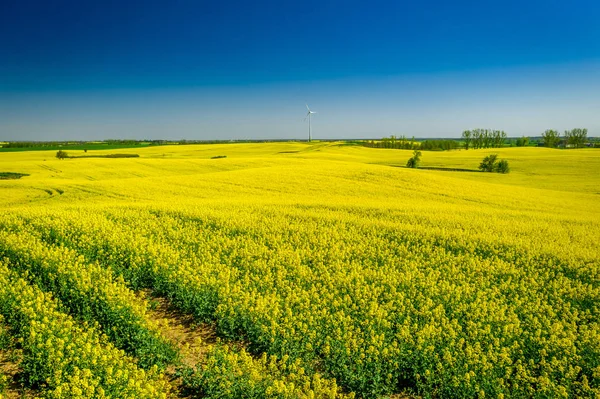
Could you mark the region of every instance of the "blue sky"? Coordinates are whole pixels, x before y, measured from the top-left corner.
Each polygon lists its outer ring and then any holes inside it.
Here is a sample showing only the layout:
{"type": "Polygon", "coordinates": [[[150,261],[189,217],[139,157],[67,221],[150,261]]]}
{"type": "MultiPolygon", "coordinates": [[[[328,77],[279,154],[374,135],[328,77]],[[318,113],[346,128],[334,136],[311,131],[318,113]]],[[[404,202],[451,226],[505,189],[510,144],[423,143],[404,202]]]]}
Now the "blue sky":
{"type": "Polygon", "coordinates": [[[259,1],[255,2],[151,1],[43,1],[23,0],[0,3],[0,140],[37,140],[135,138],[200,139],[305,138],[304,102],[318,112],[313,121],[314,138],[374,138],[395,134],[422,137],[452,137],[471,127],[503,129],[511,136],[538,135],[547,128],[587,127],[592,135],[600,136],[600,2],[590,0],[562,1],[423,1],[419,2],[379,1],[259,1]]]}

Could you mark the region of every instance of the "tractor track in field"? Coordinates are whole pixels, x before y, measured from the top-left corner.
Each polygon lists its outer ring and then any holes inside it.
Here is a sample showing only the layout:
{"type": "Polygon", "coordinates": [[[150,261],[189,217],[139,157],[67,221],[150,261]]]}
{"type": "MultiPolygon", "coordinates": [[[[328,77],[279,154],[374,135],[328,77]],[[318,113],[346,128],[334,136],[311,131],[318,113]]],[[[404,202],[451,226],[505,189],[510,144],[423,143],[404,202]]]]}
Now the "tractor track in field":
{"type": "Polygon", "coordinates": [[[166,298],[153,296],[151,290],[143,290],[138,293],[152,305],[146,314],[149,318],[159,324],[161,335],[171,343],[180,352],[179,364],[170,365],[166,370],[166,374],[176,390],[176,396],[180,398],[196,398],[200,397],[197,392],[189,392],[182,385],[181,379],[177,374],[177,367],[184,367],[193,368],[203,360],[209,346],[216,343],[217,339],[214,327],[195,322],[192,315],[184,314],[174,308],[166,298]]]}
{"type": "Polygon", "coordinates": [[[24,387],[24,386],[20,381],[20,377],[21,369],[15,359],[16,358],[20,357],[18,349],[2,349],[0,352],[0,375],[5,376],[6,380],[4,390],[0,395],[3,399],[27,399],[36,397],[33,390],[24,387]]]}
{"type": "MultiPolygon", "coordinates": [[[[155,297],[150,289],[143,289],[138,294],[143,298],[147,300],[151,306],[146,316],[160,325],[161,335],[174,345],[180,355],[179,364],[173,364],[167,368],[166,374],[176,390],[176,398],[188,399],[203,398],[202,394],[198,392],[191,392],[183,387],[181,379],[177,374],[177,368],[182,366],[192,368],[202,362],[209,347],[217,342],[217,337],[214,327],[206,324],[199,324],[195,322],[192,315],[182,313],[171,305],[168,299],[161,297],[155,297]]],[[[421,399],[420,397],[411,393],[403,392],[384,397],[388,399],[421,399]]],[[[245,347],[243,343],[237,343],[229,342],[229,344],[240,348],[245,347]]]]}

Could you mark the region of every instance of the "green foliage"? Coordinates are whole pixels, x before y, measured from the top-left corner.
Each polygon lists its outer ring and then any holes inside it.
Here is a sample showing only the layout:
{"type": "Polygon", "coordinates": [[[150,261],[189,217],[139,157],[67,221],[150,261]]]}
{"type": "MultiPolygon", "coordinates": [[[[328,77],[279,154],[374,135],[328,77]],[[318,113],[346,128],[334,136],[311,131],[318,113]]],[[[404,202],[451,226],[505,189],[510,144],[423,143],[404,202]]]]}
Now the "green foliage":
{"type": "Polygon", "coordinates": [[[30,175],[25,173],[7,172],[0,172],[0,180],[20,179],[20,178],[25,176],[29,176],[30,175]]]}
{"type": "Polygon", "coordinates": [[[425,140],[418,142],[413,138],[410,140],[403,136],[397,137],[393,135],[388,138],[384,138],[378,141],[367,141],[359,142],[362,146],[373,148],[400,149],[405,149],[414,150],[416,149],[430,151],[440,151],[457,149],[459,146],[459,141],[448,139],[435,139],[425,140]]]}
{"type": "Polygon", "coordinates": [[[479,169],[484,172],[493,172],[496,164],[498,155],[496,154],[491,154],[487,156],[486,156],[480,164],[479,169]]]}
{"type": "Polygon", "coordinates": [[[565,144],[567,147],[571,147],[578,148],[583,147],[583,146],[587,140],[587,132],[588,132],[586,128],[576,128],[571,130],[565,130],[564,134],[565,144]]]}
{"type": "Polygon", "coordinates": [[[557,146],[559,144],[560,140],[560,134],[559,132],[555,130],[550,129],[545,131],[542,135],[544,146],[552,148],[557,146]]]}
{"type": "Polygon", "coordinates": [[[490,154],[483,159],[479,166],[480,171],[485,172],[494,172],[506,174],[510,171],[509,165],[507,160],[499,160],[497,154],[490,154]]]}
{"type": "Polygon", "coordinates": [[[56,154],[56,158],[58,158],[60,160],[64,159],[69,157],[67,153],[68,152],[66,152],[62,150],[58,150],[56,154]]]}
{"type": "Polygon", "coordinates": [[[484,148],[498,148],[503,147],[507,136],[504,131],[487,129],[475,129],[471,131],[467,130],[462,133],[462,139],[463,139],[467,150],[471,147],[475,149],[484,148]]]}
{"type": "Polygon", "coordinates": [[[459,143],[454,140],[425,140],[420,143],[419,150],[439,151],[452,150],[459,148],[459,143]]]}
{"type": "Polygon", "coordinates": [[[5,392],[9,385],[9,381],[7,376],[4,374],[0,373],[0,398],[3,398],[2,394],[5,392]]]}
{"type": "Polygon", "coordinates": [[[406,166],[409,168],[418,168],[418,167],[420,163],[421,153],[422,152],[418,150],[414,150],[413,153],[413,157],[411,157],[408,161],[406,166]]]}
{"type": "Polygon", "coordinates": [[[523,137],[517,139],[516,142],[516,146],[519,147],[523,147],[528,145],[529,143],[529,137],[527,137],[523,136],[523,137]]]}
{"type": "Polygon", "coordinates": [[[404,136],[397,137],[392,135],[388,138],[383,138],[378,141],[374,141],[374,140],[363,142],[362,145],[373,148],[401,149],[414,149],[419,148],[419,144],[415,141],[414,137],[409,140],[404,136]]]}
{"type": "Polygon", "coordinates": [[[68,156],[68,158],[73,158],[71,159],[78,158],[112,158],[110,159],[119,158],[138,158],[140,154],[109,154],[101,155],[97,154],[95,155],[86,155],[72,156],[68,156]]]}
{"type": "Polygon", "coordinates": [[[496,172],[504,174],[509,173],[510,171],[509,165],[507,160],[500,160],[496,165],[495,170],[496,172]]]}
{"type": "Polygon", "coordinates": [[[471,143],[472,133],[470,130],[465,130],[467,131],[463,131],[462,136],[463,141],[464,139],[464,144],[465,150],[468,150],[470,146],[471,143]]]}

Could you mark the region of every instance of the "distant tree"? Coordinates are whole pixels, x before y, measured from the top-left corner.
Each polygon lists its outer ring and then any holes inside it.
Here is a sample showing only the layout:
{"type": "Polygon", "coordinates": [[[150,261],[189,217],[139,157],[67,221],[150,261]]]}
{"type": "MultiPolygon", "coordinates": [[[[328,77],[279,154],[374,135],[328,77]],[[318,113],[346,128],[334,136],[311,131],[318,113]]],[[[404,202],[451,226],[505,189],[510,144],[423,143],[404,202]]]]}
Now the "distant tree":
{"type": "Polygon", "coordinates": [[[414,149],[418,147],[418,144],[414,142],[414,137],[412,141],[410,141],[403,135],[398,137],[393,135],[389,137],[383,138],[379,141],[372,141],[364,142],[361,144],[367,147],[378,148],[383,148],[406,149],[414,149]]]}
{"type": "Polygon", "coordinates": [[[565,130],[563,137],[564,137],[564,143],[565,147],[567,147],[574,146],[575,142],[575,139],[573,135],[571,130],[565,130]]]}
{"type": "Polygon", "coordinates": [[[60,160],[64,160],[62,159],[68,158],[68,156],[67,152],[60,150],[58,152],[57,150],[56,157],[60,160]]]}
{"type": "Polygon", "coordinates": [[[583,147],[585,144],[587,140],[587,134],[588,132],[587,128],[582,128],[584,129],[579,129],[579,144],[583,147]]]}
{"type": "Polygon", "coordinates": [[[476,149],[483,148],[496,148],[503,147],[508,134],[503,131],[490,129],[473,129],[472,131],[468,130],[463,132],[462,138],[465,144],[465,149],[472,148],[476,149]]]}
{"type": "Polygon", "coordinates": [[[493,147],[498,148],[503,146],[503,139],[502,134],[503,132],[498,130],[494,130],[493,133],[493,147]]]}
{"type": "Polygon", "coordinates": [[[482,129],[474,129],[472,133],[473,137],[473,147],[476,149],[482,148],[483,142],[482,136],[483,137],[482,129]]]}
{"type": "Polygon", "coordinates": [[[505,174],[510,172],[510,170],[509,165],[507,160],[501,160],[496,164],[495,169],[496,172],[505,174]]]}
{"type": "Polygon", "coordinates": [[[86,149],[84,149],[84,153],[87,153],[88,150],[86,149]]]}
{"type": "Polygon", "coordinates": [[[486,172],[509,173],[510,169],[509,166],[508,161],[504,160],[499,160],[497,154],[491,154],[486,156],[480,164],[479,168],[482,172],[486,172]]]}
{"type": "Polygon", "coordinates": [[[485,148],[489,148],[491,143],[492,143],[492,131],[485,129],[483,133],[483,147],[485,148]]]}
{"type": "Polygon", "coordinates": [[[497,160],[497,154],[491,154],[487,156],[486,156],[480,164],[479,169],[484,172],[493,172],[495,167],[495,164],[497,160]]]}
{"type": "Polygon", "coordinates": [[[419,149],[422,150],[440,151],[445,150],[452,150],[458,148],[459,145],[457,141],[453,140],[425,140],[421,142],[420,141],[420,145],[419,149]]]}
{"type": "Polygon", "coordinates": [[[406,166],[409,168],[418,168],[419,162],[420,164],[421,151],[417,150],[414,150],[413,153],[413,157],[411,157],[408,161],[406,166]]]}
{"type": "Polygon", "coordinates": [[[576,128],[571,130],[566,130],[564,134],[566,144],[578,148],[583,147],[587,139],[587,128],[576,128]]]}
{"type": "Polygon", "coordinates": [[[519,147],[523,147],[528,145],[529,143],[529,137],[522,136],[522,138],[517,139],[516,142],[516,146],[519,147]]]}
{"type": "Polygon", "coordinates": [[[464,141],[465,150],[468,150],[470,145],[472,136],[472,132],[469,130],[465,130],[462,134],[462,138],[464,141]]]}
{"type": "Polygon", "coordinates": [[[552,148],[557,146],[559,144],[560,140],[560,134],[558,131],[549,129],[545,131],[542,135],[543,143],[544,141],[544,146],[552,148]]]}
{"type": "Polygon", "coordinates": [[[507,134],[503,131],[498,131],[497,135],[496,146],[498,148],[503,147],[504,145],[504,143],[507,137],[507,134]]]}

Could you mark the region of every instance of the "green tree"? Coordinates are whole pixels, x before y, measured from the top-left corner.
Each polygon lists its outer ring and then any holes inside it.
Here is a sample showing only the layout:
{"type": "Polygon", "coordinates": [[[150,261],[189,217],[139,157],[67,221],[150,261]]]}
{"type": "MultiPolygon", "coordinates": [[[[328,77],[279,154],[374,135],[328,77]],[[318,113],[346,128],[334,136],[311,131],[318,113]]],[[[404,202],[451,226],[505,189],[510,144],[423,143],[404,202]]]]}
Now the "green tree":
{"type": "Polygon", "coordinates": [[[519,147],[523,147],[528,145],[529,143],[529,137],[522,136],[522,138],[517,139],[516,142],[516,146],[519,147]]]}
{"type": "Polygon", "coordinates": [[[559,132],[555,130],[550,129],[545,131],[542,135],[543,143],[544,141],[544,146],[552,148],[557,146],[560,141],[560,134],[559,132]]]}
{"type": "Polygon", "coordinates": [[[496,154],[489,154],[491,155],[486,156],[480,164],[479,169],[484,172],[493,172],[494,170],[498,155],[496,154]]]}
{"type": "Polygon", "coordinates": [[[501,173],[505,174],[510,172],[510,170],[509,165],[507,160],[500,160],[495,166],[495,170],[497,173],[501,173]]]}
{"type": "Polygon", "coordinates": [[[414,150],[413,153],[413,157],[411,157],[408,161],[406,166],[409,168],[418,168],[419,162],[420,164],[421,151],[417,150],[414,150]]]}
{"type": "Polygon", "coordinates": [[[482,129],[474,129],[472,133],[473,139],[473,147],[476,149],[482,148],[483,141],[482,139],[483,135],[482,133],[482,129]]]}
{"type": "Polygon", "coordinates": [[[576,128],[571,130],[566,130],[564,134],[566,144],[578,148],[583,147],[587,139],[587,128],[576,128]]]}
{"type": "Polygon", "coordinates": [[[495,141],[494,143],[495,147],[499,148],[504,146],[504,143],[507,137],[507,134],[503,131],[495,131],[495,141]]]}
{"type": "Polygon", "coordinates": [[[497,154],[490,154],[483,159],[478,168],[483,172],[509,173],[510,169],[509,166],[508,161],[504,160],[499,160],[497,154]]]}
{"type": "Polygon", "coordinates": [[[465,150],[468,150],[470,145],[472,136],[472,132],[469,130],[465,130],[462,134],[462,138],[464,141],[465,150]]]}
{"type": "Polygon", "coordinates": [[[68,158],[68,156],[67,152],[60,150],[58,152],[57,150],[56,157],[60,160],[64,160],[62,159],[68,158]]]}

